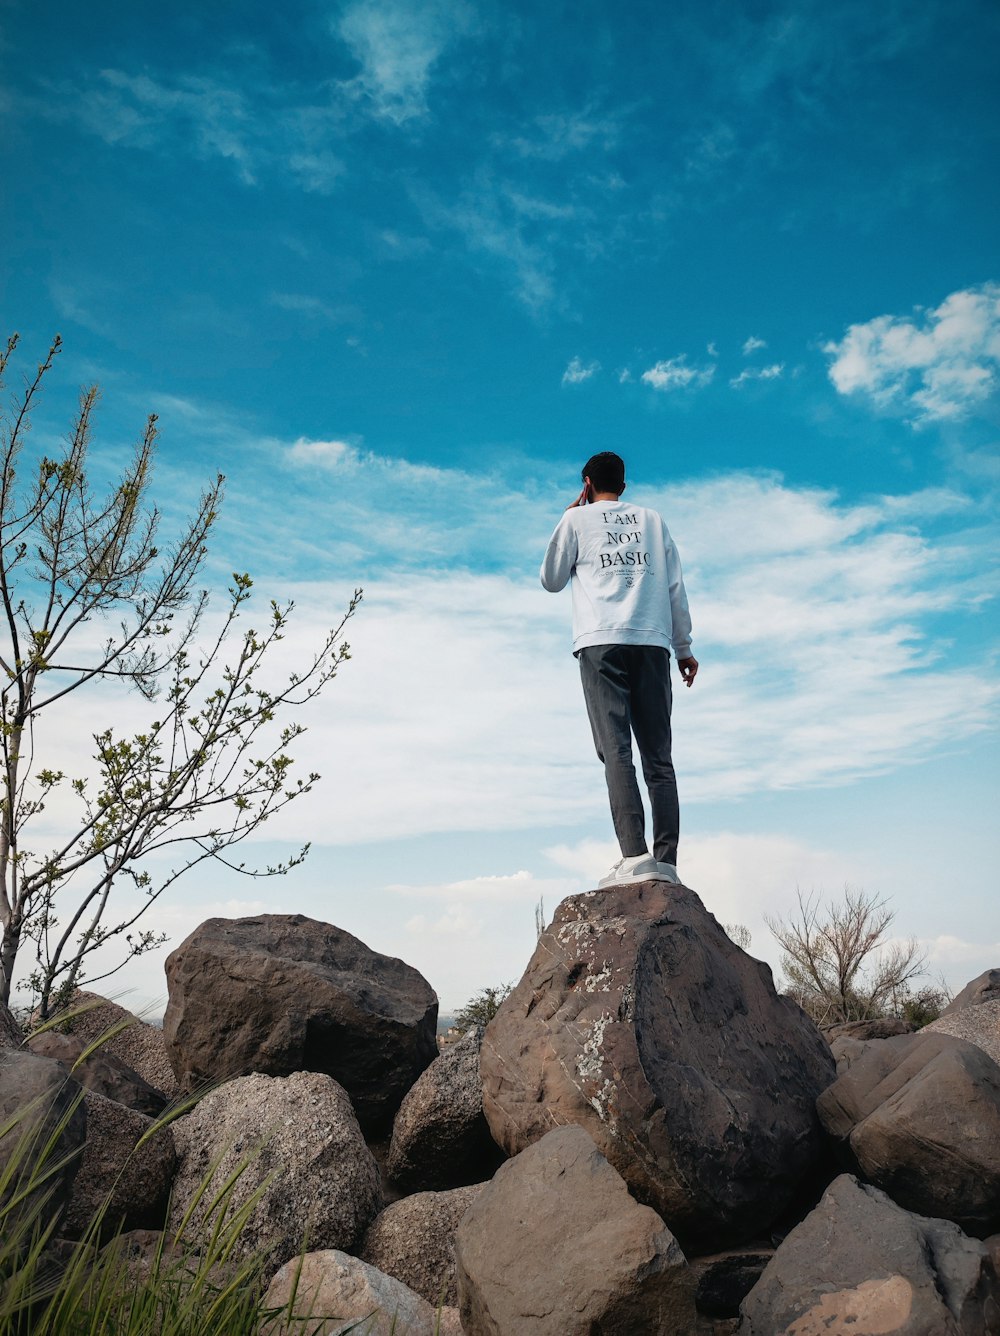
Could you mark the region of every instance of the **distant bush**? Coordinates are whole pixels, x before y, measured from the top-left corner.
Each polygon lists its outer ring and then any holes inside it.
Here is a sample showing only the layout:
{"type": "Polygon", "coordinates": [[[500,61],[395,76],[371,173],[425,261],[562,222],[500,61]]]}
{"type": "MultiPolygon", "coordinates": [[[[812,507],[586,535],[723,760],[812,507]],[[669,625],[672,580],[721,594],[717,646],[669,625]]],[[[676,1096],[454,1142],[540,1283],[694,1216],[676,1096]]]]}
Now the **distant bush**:
{"type": "Polygon", "coordinates": [[[503,1002],[513,990],[512,983],[505,983],[494,987],[486,987],[476,994],[461,1008],[454,1015],[454,1027],[464,1033],[478,1025],[486,1025],[493,1019],[503,1002]]]}

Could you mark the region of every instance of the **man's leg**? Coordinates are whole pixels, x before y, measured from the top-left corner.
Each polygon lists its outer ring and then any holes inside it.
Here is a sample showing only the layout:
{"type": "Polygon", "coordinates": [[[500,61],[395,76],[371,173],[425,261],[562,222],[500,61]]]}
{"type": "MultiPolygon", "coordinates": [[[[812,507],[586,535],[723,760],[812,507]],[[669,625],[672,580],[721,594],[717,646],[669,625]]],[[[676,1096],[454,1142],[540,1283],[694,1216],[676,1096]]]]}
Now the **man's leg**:
{"type": "Polygon", "coordinates": [[[583,690],[597,753],[604,765],[613,822],[623,857],[631,857],[648,852],[645,836],[643,807],[632,760],[632,749],[629,676],[623,651],[635,647],[608,645],[583,648],[578,654],[583,690]]]}
{"type": "Polygon", "coordinates": [[[675,774],[672,760],[670,656],[668,650],[655,646],[628,646],[631,652],[629,681],[631,686],[631,722],[640,754],[651,806],[654,857],[660,862],[676,865],[679,830],[679,805],[675,774]]]}

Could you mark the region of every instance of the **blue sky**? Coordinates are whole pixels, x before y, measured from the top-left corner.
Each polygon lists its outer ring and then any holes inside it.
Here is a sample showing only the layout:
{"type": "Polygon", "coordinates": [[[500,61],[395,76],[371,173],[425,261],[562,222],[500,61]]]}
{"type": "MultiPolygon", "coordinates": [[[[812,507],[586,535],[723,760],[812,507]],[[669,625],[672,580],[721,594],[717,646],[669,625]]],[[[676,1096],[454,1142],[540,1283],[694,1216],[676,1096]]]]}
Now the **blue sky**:
{"type": "MultiPolygon", "coordinates": [[[[0,3],[2,150],[0,310],[31,365],[58,329],[66,346],[35,426],[40,448],[60,437],[81,383],[103,386],[97,468],[112,470],[154,409],[163,429],[156,489],[168,515],[182,515],[208,477],[227,474],[228,499],[210,559],[213,583],[248,567],[263,594],[298,600],[292,658],[332,622],[356,584],[367,592],[350,634],[356,655],[309,718],[300,758],[325,776],[279,833],[315,843],[310,861],[285,881],[251,883],[200,872],[157,915],[175,941],[206,914],[296,910],[335,922],[423,969],[449,1008],[486,983],[518,977],[532,945],[534,904],[589,887],[612,859],[610,824],[569,647],[569,605],[537,587],[540,552],[591,451],[617,448],[629,462],[630,495],[661,508],[682,552],[702,673],[675,709],[683,810],[682,873],[720,919],[749,925],[755,951],[777,963],[762,914],[788,913],[799,889],[835,898],[847,883],[891,896],[900,935],[914,934],[953,985],[1000,960],[997,896],[997,491],[1000,480],[1000,258],[997,245],[1000,13],[989,2],[546,5],[358,0],[344,4],[38,6],[0,3]]],[[[95,695],[59,736],[80,758],[108,700],[95,695]]],[[[158,958],[124,976],[140,998],[162,994],[158,958]]],[[[114,706],[139,726],[141,701],[114,706]]]]}

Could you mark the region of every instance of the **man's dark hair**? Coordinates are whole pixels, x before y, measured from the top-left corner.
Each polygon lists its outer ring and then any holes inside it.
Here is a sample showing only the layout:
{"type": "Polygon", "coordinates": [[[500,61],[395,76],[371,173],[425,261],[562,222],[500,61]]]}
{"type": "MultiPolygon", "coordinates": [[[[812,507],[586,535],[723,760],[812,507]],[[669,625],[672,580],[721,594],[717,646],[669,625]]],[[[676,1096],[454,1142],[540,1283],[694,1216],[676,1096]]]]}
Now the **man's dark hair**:
{"type": "Polygon", "coordinates": [[[620,456],[610,450],[593,455],[583,467],[581,475],[582,480],[589,478],[594,490],[598,492],[613,492],[620,495],[625,486],[625,464],[620,456]]]}

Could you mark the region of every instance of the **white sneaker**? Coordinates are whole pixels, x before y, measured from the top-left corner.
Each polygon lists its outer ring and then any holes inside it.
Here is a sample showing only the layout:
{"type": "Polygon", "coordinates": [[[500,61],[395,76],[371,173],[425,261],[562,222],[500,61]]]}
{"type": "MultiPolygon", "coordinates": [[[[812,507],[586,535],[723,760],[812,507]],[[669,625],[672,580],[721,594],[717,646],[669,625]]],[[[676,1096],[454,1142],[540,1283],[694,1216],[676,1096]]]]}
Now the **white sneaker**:
{"type": "Polygon", "coordinates": [[[658,879],[670,882],[674,884],[681,884],[675,865],[663,862],[657,862],[658,875],[658,879]]]}
{"type": "Polygon", "coordinates": [[[621,884],[625,884],[659,879],[659,865],[649,853],[622,858],[598,884],[599,889],[621,884]]]}

